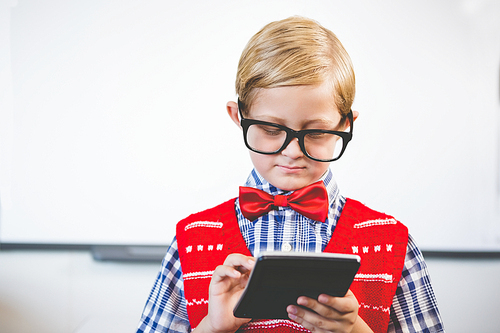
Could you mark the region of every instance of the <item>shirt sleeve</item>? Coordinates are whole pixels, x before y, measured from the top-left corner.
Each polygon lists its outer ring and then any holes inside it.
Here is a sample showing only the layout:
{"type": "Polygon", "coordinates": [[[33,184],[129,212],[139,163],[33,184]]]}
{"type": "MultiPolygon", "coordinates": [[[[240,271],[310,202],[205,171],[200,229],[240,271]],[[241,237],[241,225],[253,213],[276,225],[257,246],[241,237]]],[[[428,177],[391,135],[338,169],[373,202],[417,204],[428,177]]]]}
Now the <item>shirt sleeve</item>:
{"type": "Polygon", "coordinates": [[[162,262],[161,268],[145,306],[142,315],[138,328],[137,333],[156,333],[163,332],[186,333],[191,331],[186,308],[187,306],[184,295],[182,274],[176,238],[174,238],[162,262]]]}
{"type": "Polygon", "coordinates": [[[428,270],[422,254],[411,236],[409,236],[404,267],[391,308],[388,332],[444,332],[444,327],[439,312],[435,296],[432,287],[428,270]]]}

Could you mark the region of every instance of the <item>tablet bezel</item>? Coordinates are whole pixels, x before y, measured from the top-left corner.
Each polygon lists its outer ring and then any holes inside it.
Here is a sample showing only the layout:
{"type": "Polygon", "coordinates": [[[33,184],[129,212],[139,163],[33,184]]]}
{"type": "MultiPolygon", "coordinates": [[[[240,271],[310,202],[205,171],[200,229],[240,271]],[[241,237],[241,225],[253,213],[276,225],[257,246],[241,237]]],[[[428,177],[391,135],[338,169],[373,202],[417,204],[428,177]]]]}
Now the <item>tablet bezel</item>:
{"type": "Polygon", "coordinates": [[[262,252],[257,256],[255,266],[250,275],[248,283],[242,295],[233,312],[235,317],[261,319],[288,319],[286,307],[291,304],[295,304],[298,296],[307,296],[315,299],[322,293],[337,297],[345,296],[360,266],[360,257],[356,255],[332,253],[308,253],[262,252]]]}

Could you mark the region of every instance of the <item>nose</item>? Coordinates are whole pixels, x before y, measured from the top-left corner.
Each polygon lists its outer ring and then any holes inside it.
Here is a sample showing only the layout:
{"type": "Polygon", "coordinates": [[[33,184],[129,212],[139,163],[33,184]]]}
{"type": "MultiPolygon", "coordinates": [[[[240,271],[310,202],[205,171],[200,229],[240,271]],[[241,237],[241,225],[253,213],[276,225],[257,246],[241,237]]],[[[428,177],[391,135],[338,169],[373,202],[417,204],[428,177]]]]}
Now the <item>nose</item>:
{"type": "Polygon", "coordinates": [[[281,151],[281,154],[288,157],[292,159],[297,159],[303,156],[304,156],[304,154],[301,149],[298,138],[293,138],[290,142],[285,148],[285,149],[281,151]]]}

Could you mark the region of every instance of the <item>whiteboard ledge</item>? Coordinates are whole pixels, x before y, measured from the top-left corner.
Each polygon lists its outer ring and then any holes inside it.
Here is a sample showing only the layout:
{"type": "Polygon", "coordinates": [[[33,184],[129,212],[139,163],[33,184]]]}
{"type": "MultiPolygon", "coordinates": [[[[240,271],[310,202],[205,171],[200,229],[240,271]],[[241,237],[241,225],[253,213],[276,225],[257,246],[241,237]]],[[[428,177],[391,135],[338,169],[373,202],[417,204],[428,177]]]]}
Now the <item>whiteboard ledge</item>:
{"type": "MultiPolygon", "coordinates": [[[[135,262],[161,262],[167,251],[169,245],[140,245],[86,244],[57,244],[35,243],[0,243],[0,251],[25,250],[46,250],[69,251],[90,251],[94,259],[98,261],[112,261],[135,262]]],[[[500,251],[482,251],[469,250],[465,251],[453,250],[427,250],[423,249],[422,252],[425,258],[439,258],[462,259],[500,259],[500,251]]]]}
{"type": "Polygon", "coordinates": [[[424,258],[439,258],[462,259],[500,259],[500,251],[476,251],[472,250],[466,251],[446,251],[434,250],[430,251],[422,250],[422,254],[424,255],[424,258]]]}
{"type": "Polygon", "coordinates": [[[134,262],[161,262],[168,249],[168,245],[114,245],[92,244],[59,244],[37,243],[0,243],[0,251],[22,251],[24,250],[31,251],[89,251],[95,261],[111,261],[134,262]]]}

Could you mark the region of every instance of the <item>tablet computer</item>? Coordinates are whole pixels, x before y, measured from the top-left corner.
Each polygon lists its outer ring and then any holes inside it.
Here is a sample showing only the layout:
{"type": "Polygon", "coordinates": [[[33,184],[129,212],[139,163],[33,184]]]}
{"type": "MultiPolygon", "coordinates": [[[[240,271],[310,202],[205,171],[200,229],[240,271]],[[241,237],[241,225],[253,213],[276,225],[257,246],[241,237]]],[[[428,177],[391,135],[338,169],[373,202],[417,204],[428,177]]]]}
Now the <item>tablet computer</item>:
{"type": "Polygon", "coordinates": [[[286,309],[288,305],[295,304],[298,296],[305,296],[316,299],[322,293],[337,297],[345,296],[360,266],[360,257],[356,255],[328,253],[300,253],[262,252],[257,256],[255,266],[250,275],[248,283],[239,301],[233,311],[235,317],[261,319],[287,319],[288,315],[286,309]]]}

